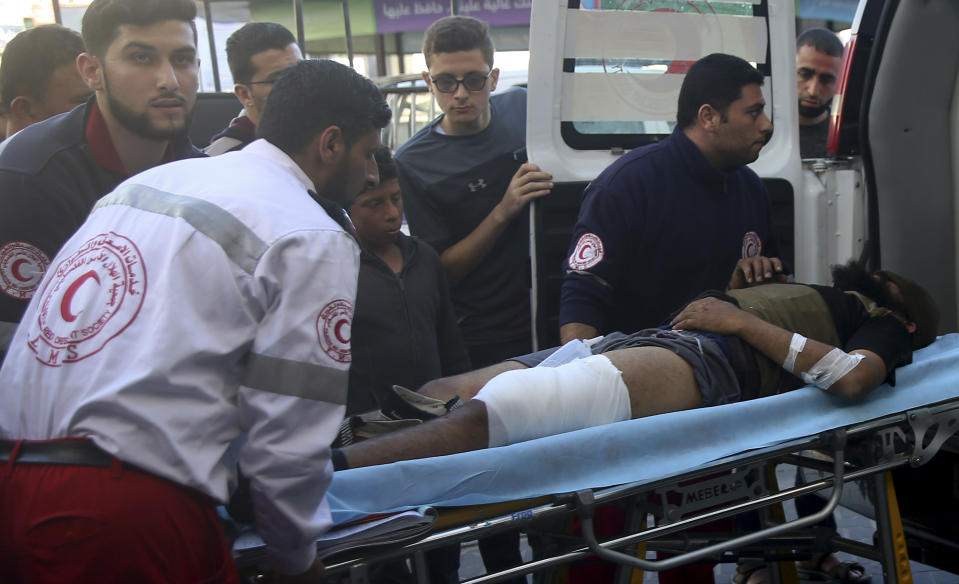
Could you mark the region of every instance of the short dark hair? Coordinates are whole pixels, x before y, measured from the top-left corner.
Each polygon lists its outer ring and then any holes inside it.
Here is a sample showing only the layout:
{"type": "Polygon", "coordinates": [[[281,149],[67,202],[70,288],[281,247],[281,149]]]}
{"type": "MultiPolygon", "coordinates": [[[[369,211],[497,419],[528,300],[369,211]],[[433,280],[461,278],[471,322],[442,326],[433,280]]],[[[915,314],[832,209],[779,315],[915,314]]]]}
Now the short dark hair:
{"type": "Polygon", "coordinates": [[[485,61],[492,69],[493,65],[494,46],[489,34],[489,24],[475,18],[463,16],[449,16],[437,20],[425,31],[422,49],[428,68],[431,64],[433,55],[437,53],[448,53],[478,49],[482,52],[485,61]]]}
{"type": "Polygon", "coordinates": [[[18,96],[25,95],[42,100],[54,71],[61,66],[75,64],[77,55],[85,51],[83,40],[78,33],[64,26],[53,24],[40,26],[20,32],[6,45],[0,70],[0,113],[7,113],[12,102],[18,96]]]}
{"type": "Polygon", "coordinates": [[[280,24],[268,22],[252,22],[246,24],[231,34],[226,41],[226,51],[230,70],[235,84],[249,82],[255,73],[251,58],[258,53],[272,49],[284,49],[291,44],[297,43],[295,37],[287,28],[280,24]]]}
{"type": "Polygon", "coordinates": [[[372,82],[347,66],[328,60],[303,60],[285,69],[273,87],[257,129],[257,136],[267,140],[289,155],[303,152],[316,136],[330,126],[339,126],[348,144],[367,131],[384,128],[391,118],[391,111],[382,94],[372,82]]]}
{"type": "Polygon", "coordinates": [[[380,145],[374,152],[374,159],[377,164],[380,181],[381,182],[398,178],[398,169],[395,160],[389,147],[385,145],[380,145]]]}
{"type": "Polygon", "coordinates": [[[729,106],[742,96],[742,87],[753,84],[764,85],[764,76],[746,61],[738,57],[720,53],[714,53],[702,58],[690,67],[680,89],[677,112],[677,123],[680,129],[686,129],[695,123],[700,107],[705,104],[710,104],[725,119],[729,106]]]}
{"type": "Polygon", "coordinates": [[[797,50],[803,46],[812,46],[816,51],[833,57],[842,57],[843,51],[843,46],[838,36],[830,30],[825,28],[810,28],[798,36],[796,46],[797,50]]]}
{"type": "Polygon", "coordinates": [[[196,17],[196,6],[193,0],[93,0],[82,17],[82,36],[88,52],[99,58],[103,57],[109,46],[118,35],[118,28],[123,25],[147,26],[167,20],[178,20],[188,23],[193,31],[194,43],[196,43],[196,29],[194,21],[196,17]]]}

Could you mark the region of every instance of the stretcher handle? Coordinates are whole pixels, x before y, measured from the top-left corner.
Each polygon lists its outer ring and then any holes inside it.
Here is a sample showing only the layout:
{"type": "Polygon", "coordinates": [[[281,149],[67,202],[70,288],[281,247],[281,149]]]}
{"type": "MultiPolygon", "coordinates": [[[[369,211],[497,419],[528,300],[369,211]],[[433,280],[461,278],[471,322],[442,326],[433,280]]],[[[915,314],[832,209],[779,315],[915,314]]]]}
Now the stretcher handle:
{"type": "Polygon", "coordinates": [[[578,490],[573,497],[581,518],[581,532],[590,550],[602,559],[646,571],[662,571],[678,567],[705,558],[721,554],[727,550],[739,548],[774,536],[818,523],[830,515],[838,504],[843,491],[845,432],[840,431],[835,434],[836,443],[833,459],[833,493],[823,508],[814,514],[711,545],[662,560],[650,561],[615,551],[598,542],[593,525],[593,515],[595,507],[595,500],[592,490],[578,490]]]}

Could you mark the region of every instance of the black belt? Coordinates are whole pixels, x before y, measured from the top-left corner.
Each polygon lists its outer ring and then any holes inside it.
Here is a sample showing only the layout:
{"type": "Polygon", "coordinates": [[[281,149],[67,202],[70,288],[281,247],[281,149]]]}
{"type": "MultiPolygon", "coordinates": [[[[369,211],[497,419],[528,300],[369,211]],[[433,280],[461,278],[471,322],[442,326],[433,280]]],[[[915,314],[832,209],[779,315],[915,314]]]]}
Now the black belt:
{"type": "MultiPolygon", "coordinates": [[[[21,464],[59,464],[101,467],[108,468],[112,466],[112,456],[98,448],[91,440],[55,440],[51,441],[22,441],[14,463],[21,464]]],[[[0,440],[0,463],[5,463],[9,461],[15,445],[15,441],[0,440]]]]}

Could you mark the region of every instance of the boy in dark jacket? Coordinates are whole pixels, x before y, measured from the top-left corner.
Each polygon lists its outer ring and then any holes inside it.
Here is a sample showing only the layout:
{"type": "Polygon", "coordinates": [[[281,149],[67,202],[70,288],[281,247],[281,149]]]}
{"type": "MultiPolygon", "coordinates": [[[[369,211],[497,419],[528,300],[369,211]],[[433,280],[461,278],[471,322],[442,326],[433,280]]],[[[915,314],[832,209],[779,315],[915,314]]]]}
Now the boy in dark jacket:
{"type": "Polygon", "coordinates": [[[349,209],[362,249],[356,306],[352,327],[353,358],[350,374],[347,416],[381,408],[394,383],[415,389],[433,379],[470,370],[470,364],[462,337],[458,329],[450,300],[447,282],[437,254],[430,246],[401,232],[403,206],[395,164],[388,148],[383,146],[375,154],[380,173],[380,184],[360,195],[349,209]]]}

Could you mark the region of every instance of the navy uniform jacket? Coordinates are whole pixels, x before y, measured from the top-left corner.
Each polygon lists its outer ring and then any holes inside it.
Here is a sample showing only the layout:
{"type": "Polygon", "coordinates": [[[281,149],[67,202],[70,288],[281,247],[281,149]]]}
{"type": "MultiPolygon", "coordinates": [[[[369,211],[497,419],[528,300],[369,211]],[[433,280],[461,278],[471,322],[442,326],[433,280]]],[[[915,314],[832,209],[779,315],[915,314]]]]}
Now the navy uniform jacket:
{"type": "Polygon", "coordinates": [[[565,274],[561,295],[560,324],[576,322],[592,325],[602,333],[613,331],[633,332],[663,323],[669,315],[704,290],[724,289],[739,259],[758,254],[778,258],[779,248],[771,216],[767,191],[760,178],[746,166],[724,173],[710,165],[695,144],[678,129],[662,142],[633,150],[608,167],[586,189],[564,266],[565,274]]]}
{"type": "MultiPolygon", "coordinates": [[[[52,258],[84,221],[98,199],[111,191],[127,177],[118,160],[93,97],[84,105],[26,128],[4,142],[0,154],[0,243],[0,359],[6,348],[5,333],[12,334],[52,258]]],[[[183,136],[171,142],[167,159],[179,159],[203,155],[183,136]]]]}

